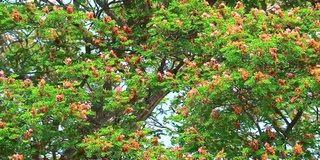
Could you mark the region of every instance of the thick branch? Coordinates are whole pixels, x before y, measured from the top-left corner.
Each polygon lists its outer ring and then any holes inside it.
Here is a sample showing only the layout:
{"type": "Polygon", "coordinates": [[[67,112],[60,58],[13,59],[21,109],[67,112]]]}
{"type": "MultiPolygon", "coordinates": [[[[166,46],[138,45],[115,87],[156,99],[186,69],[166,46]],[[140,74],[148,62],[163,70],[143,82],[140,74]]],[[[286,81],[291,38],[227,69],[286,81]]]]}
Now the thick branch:
{"type": "Polygon", "coordinates": [[[180,60],[178,65],[172,70],[172,73],[177,74],[178,71],[184,64],[183,60],[180,60]]]}
{"type": "Polygon", "coordinates": [[[164,70],[166,63],[166,57],[164,57],[161,61],[160,67],[158,68],[158,72],[161,72],[159,73],[164,74],[164,70]]]}
{"type": "Polygon", "coordinates": [[[273,108],[276,114],[277,114],[285,121],[286,125],[289,125],[289,122],[286,117],[282,114],[280,110],[274,107],[275,108],[273,108]]]}
{"type": "Polygon", "coordinates": [[[136,116],[137,121],[143,121],[150,117],[151,115],[151,114],[155,108],[160,102],[169,92],[170,91],[157,91],[155,92],[150,94],[146,99],[146,101],[148,105],[148,107],[140,111],[136,114],[137,118],[136,116]]]}
{"type": "Polygon", "coordinates": [[[287,127],[284,133],[285,138],[286,137],[296,124],[301,117],[303,113],[302,109],[301,111],[300,109],[297,114],[296,114],[294,118],[291,122],[287,127]]]}
{"type": "Polygon", "coordinates": [[[122,26],[124,26],[126,24],[125,20],[122,19],[117,16],[110,8],[107,2],[109,1],[99,0],[94,1],[102,8],[104,12],[117,22],[117,25],[122,26]]]}

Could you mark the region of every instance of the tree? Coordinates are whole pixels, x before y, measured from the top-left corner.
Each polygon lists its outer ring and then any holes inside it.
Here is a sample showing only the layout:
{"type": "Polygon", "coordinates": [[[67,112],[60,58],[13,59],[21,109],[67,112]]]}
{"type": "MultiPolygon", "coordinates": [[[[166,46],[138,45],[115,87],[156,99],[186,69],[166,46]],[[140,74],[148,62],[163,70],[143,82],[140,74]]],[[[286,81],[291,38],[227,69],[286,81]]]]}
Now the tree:
{"type": "Polygon", "coordinates": [[[247,8],[240,2],[200,1],[196,0],[166,1],[147,0],[143,1],[76,1],[71,5],[58,0],[56,2],[46,1],[35,1],[31,3],[1,3],[0,20],[0,30],[2,35],[0,83],[1,100],[0,143],[0,151],[1,159],[87,159],[91,158],[118,159],[203,159],[222,158],[247,159],[310,158],[319,158],[319,92],[320,76],[319,55],[320,51],[319,34],[319,3],[300,3],[303,7],[284,10],[278,4],[267,11],[263,1],[256,6],[266,9],[249,8],[254,4],[246,2],[247,8]],[[147,126],[149,119],[156,121],[156,109],[158,105],[158,115],[167,112],[170,116],[165,119],[174,129],[167,129],[172,138],[173,147],[166,147],[157,140],[162,135],[159,131],[147,126]],[[160,105],[169,93],[176,93],[171,100],[169,111],[161,111],[160,105]]]}

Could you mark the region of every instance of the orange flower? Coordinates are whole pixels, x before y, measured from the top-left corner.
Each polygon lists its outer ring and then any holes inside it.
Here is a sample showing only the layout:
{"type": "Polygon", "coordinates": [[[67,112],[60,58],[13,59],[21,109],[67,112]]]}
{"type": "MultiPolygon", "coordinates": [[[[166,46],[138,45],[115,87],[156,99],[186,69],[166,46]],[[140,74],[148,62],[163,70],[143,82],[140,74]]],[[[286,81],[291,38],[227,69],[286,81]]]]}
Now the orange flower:
{"type": "Polygon", "coordinates": [[[37,115],[37,111],[35,107],[32,107],[32,115],[34,119],[37,115]]]}
{"type": "Polygon", "coordinates": [[[242,4],[240,1],[238,1],[235,7],[235,9],[244,8],[243,2],[242,4]]]}
{"type": "Polygon", "coordinates": [[[196,128],[194,127],[190,127],[186,129],[187,134],[188,133],[192,133],[191,132],[194,134],[198,134],[198,132],[196,128]]]}
{"type": "Polygon", "coordinates": [[[267,25],[262,25],[262,30],[266,31],[268,29],[267,25]]]}
{"type": "Polygon", "coordinates": [[[141,130],[137,130],[139,131],[136,131],[136,135],[137,134],[139,138],[141,138],[145,137],[145,135],[141,130]]]}
{"type": "Polygon", "coordinates": [[[278,79],[278,83],[283,86],[286,85],[286,81],[282,79],[278,79]]]}
{"type": "Polygon", "coordinates": [[[64,81],[63,86],[63,87],[67,89],[68,88],[72,88],[72,83],[69,81],[64,81]]]}
{"type": "Polygon", "coordinates": [[[226,7],[225,3],[220,3],[222,4],[219,4],[218,8],[221,9],[226,7]]]}
{"type": "Polygon", "coordinates": [[[111,29],[113,34],[118,34],[118,30],[120,30],[116,27],[114,27],[111,29]]]}
{"type": "Polygon", "coordinates": [[[86,12],[87,19],[89,20],[93,20],[94,18],[94,12],[86,12]]]}
{"type": "Polygon", "coordinates": [[[120,40],[123,42],[125,42],[129,39],[125,36],[120,36],[120,40]]]}
{"type": "Polygon", "coordinates": [[[305,133],[305,138],[308,139],[313,139],[313,135],[312,135],[309,133],[305,133]]]}
{"type": "Polygon", "coordinates": [[[16,22],[23,20],[23,19],[19,11],[15,9],[13,12],[13,20],[16,22]]]}
{"type": "Polygon", "coordinates": [[[218,158],[216,159],[223,159],[224,155],[224,149],[223,149],[219,151],[216,157],[218,158]]]}
{"type": "Polygon", "coordinates": [[[251,148],[253,151],[257,151],[259,148],[259,141],[258,140],[254,140],[250,142],[249,143],[249,144],[251,148]]]}
{"type": "Polygon", "coordinates": [[[84,110],[80,111],[80,114],[81,118],[86,119],[87,118],[86,111],[87,110],[84,110]]]}
{"type": "Polygon", "coordinates": [[[282,100],[282,97],[277,97],[279,98],[276,98],[275,102],[278,103],[282,102],[283,98],[282,100]]]}
{"type": "Polygon", "coordinates": [[[271,55],[274,60],[278,59],[277,56],[278,49],[276,48],[269,48],[269,51],[271,55]]]}
{"type": "Polygon", "coordinates": [[[242,78],[243,80],[247,80],[249,75],[249,72],[248,71],[241,68],[240,70],[239,68],[240,74],[241,72],[242,78]]]}
{"type": "Polygon", "coordinates": [[[123,31],[128,34],[132,34],[133,33],[131,28],[129,26],[125,25],[124,27],[123,25],[123,31]]]}
{"type": "Polygon", "coordinates": [[[100,76],[99,75],[99,73],[97,69],[93,68],[92,69],[92,74],[96,77],[100,76]]]}
{"type": "Polygon", "coordinates": [[[40,111],[43,113],[44,113],[48,112],[48,108],[45,106],[43,106],[40,111]]]}
{"type": "Polygon", "coordinates": [[[205,104],[208,104],[210,100],[209,99],[208,97],[204,97],[202,102],[205,104]]]}
{"type": "Polygon", "coordinates": [[[271,24],[273,28],[277,30],[281,30],[282,29],[282,25],[281,24],[277,24],[273,23],[271,24]]]}
{"type": "Polygon", "coordinates": [[[193,97],[193,95],[199,95],[199,92],[196,88],[192,87],[192,88],[187,94],[188,99],[189,98],[193,97]]]}
{"type": "Polygon", "coordinates": [[[294,147],[293,146],[294,154],[296,157],[300,156],[303,152],[302,145],[301,145],[297,143],[296,143],[294,147]]]}
{"type": "Polygon", "coordinates": [[[145,160],[149,160],[150,158],[150,150],[149,152],[148,150],[144,152],[143,157],[145,160]]]}
{"type": "Polygon", "coordinates": [[[130,140],[131,142],[131,147],[132,147],[136,149],[140,149],[140,145],[139,144],[136,140],[131,138],[130,140]]]}
{"type": "Polygon", "coordinates": [[[29,129],[26,134],[24,138],[24,140],[30,140],[32,136],[33,132],[33,130],[31,129],[29,129]]]}
{"type": "Polygon", "coordinates": [[[50,12],[48,6],[45,6],[43,9],[43,11],[47,14],[50,12]]]}
{"type": "Polygon", "coordinates": [[[128,144],[124,144],[122,148],[123,153],[124,152],[128,152],[130,148],[130,147],[128,144]]]}
{"type": "Polygon", "coordinates": [[[68,5],[66,9],[68,14],[70,14],[74,13],[74,9],[72,5],[68,5]]]}
{"type": "Polygon", "coordinates": [[[154,138],[153,136],[152,144],[154,145],[158,145],[159,143],[158,137],[156,135],[154,138]]]}
{"type": "Polygon", "coordinates": [[[320,81],[320,65],[316,65],[315,67],[310,67],[311,71],[311,73],[319,83],[320,81]]]}
{"type": "Polygon", "coordinates": [[[236,106],[238,107],[233,107],[233,112],[236,114],[240,114],[242,111],[242,107],[240,106],[236,106]]]}
{"type": "Polygon", "coordinates": [[[268,75],[263,74],[260,70],[258,73],[257,71],[254,75],[256,80],[259,81],[263,80],[264,79],[268,78],[268,75]]]}
{"type": "Polygon", "coordinates": [[[129,107],[125,109],[125,113],[128,114],[132,113],[134,111],[133,107],[129,107]]]}
{"type": "Polygon", "coordinates": [[[175,146],[177,147],[173,147],[170,151],[175,152],[181,152],[182,150],[183,149],[179,146],[175,146]]]}
{"type": "Polygon", "coordinates": [[[17,153],[13,154],[13,155],[8,157],[9,159],[10,160],[23,160],[24,158],[22,157],[24,156],[17,153]]]}
{"type": "Polygon", "coordinates": [[[270,139],[275,139],[276,137],[276,133],[272,132],[270,127],[269,126],[266,130],[266,133],[270,139]]]}
{"type": "Polygon", "coordinates": [[[94,39],[93,41],[95,45],[99,45],[104,42],[103,41],[102,39],[94,39]]]}
{"type": "Polygon", "coordinates": [[[107,14],[104,18],[104,21],[107,22],[111,21],[113,19],[109,16],[107,14]]]}
{"type": "Polygon", "coordinates": [[[287,156],[285,152],[283,151],[281,151],[280,154],[282,158],[286,158],[287,156]]]}
{"type": "Polygon", "coordinates": [[[6,127],[6,124],[1,121],[0,122],[0,128],[2,128],[2,129],[6,127]]]}
{"type": "Polygon", "coordinates": [[[36,8],[35,4],[31,3],[27,3],[27,10],[26,8],[27,12],[34,13],[36,9],[36,8]]]}
{"type": "Polygon", "coordinates": [[[268,146],[270,147],[266,147],[266,152],[269,154],[274,155],[275,153],[274,147],[268,146]]]}
{"type": "Polygon", "coordinates": [[[219,119],[220,117],[220,115],[218,111],[214,109],[213,108],[210,115],[216,117],[214,118],[219,119]]]}
{"type": "Polygon", "coordinates": [[[200,147],[198,150],[199,154],[207,154],[207,150],[203,149],[203,147],[200,147]]]}
{"type": "Polygon", "coordinates": [[[64,96],[61,92],[60,94],[56,95],[56,101],[59,102],[63,101],[64,100],[64,96]]]}
{"type": "Polygon", "coordinates": [[[261,157],[261,160],[268,160],[268,156],[266,152],[265,155],[264,153],[261,157]]]}
{"type": "Polygon", "coordinates": [[[182,109],[182,114],[184,117],[188,117],[189,115],[189,111],[187,107],[185,105],[182,109]]]}
{"type": "Polygon", "coordinates": [[[270,40],[272,36],[271,34],[262,34],[258,36],[260,37],[259,38],[263,40],[264,41],[270,41],[270,40]]]}
{"type": "Polygon", "coordinates": [[[15,79],[11,78],[9,78],[8,81],[9,84],[13,84],[15,81],[15,79]]]}
{"type": "Polygon", "coordinates": [[[45,84],[46,83],[45,79],[41,79],[39,83],[38,82],[38,86],[43,87],[45,84]]]}
{"type": "Polygon", "coordinates": [[[64,62],[67,66],[71,65],[72,61],[72,59],[70,58],[66,58],[64,61],[64,62]]]}
{"type": "Polygon", "coordinates": [[[166,75],[169,77],[174,77],[174,74],[168,71],[167,70],[166,75]]]}
{"type": "Polygon", "coordinates": [[[240,130],[241,128],[241,126],[240,122],[235,122],[234,125],[237,130],[240,130]]]}

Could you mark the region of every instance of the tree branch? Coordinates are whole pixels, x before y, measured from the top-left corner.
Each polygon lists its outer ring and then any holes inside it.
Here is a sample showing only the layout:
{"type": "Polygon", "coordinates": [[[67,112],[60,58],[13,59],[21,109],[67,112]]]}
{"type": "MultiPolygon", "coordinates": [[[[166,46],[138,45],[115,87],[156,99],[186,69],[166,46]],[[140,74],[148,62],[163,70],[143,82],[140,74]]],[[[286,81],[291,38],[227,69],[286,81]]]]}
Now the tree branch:
{"type": "Polygon", "coordinates": [[[173,74],[177,74],[178,71],[184,64],[183,60],[180,60],[179,63],[172,71],[173,74]]]}
{"type": "Polygon", "coordinates": [[[280,110],[275,107],[273,107],[274,110],[276,114],[277,114],[285,121],[286,125],[289,125],[289,122],[286,118],[281,112],[280,110]]]}
{"type": "Polygon", "coordinates": [[[159,125],[154,125],[157,127],[167,129],[171,132],[176,132],[174,130],[166,126],[159,122],[156,118],[152,117],[150,117],[152,121],[156,123],[157,124],[159,125]]]}
{"type": "Polygon", "coordinates": [[[166,64],[166,57],[164,57],[161,61],[161,63],[158,69],[158,73],[159,72],[162,74],[164,74],[164,68],[166,64]]]}
{"type": "Polygon", "coordinates": [[[244,113],[250,118],[248,119],[251,119],[257,128],[258,130],[259,135],[263,134],[262,133],[261,127],[260,127],[258,123],[255,119],[254,116],[247,112],[244,113]]]}
{"type": "Polygon", "coordinates": [[[155,108],[160,102],[169,92],[170,91],[157,91],[155,92],[150,94],[146,99],[146,101],[148,105],[148,107],[144,109],[139,111],[136,113],[136,117],[137,121],[143,121],[150,117],[151,115],[151,114],[155,108]]]}
{"type": "Polygon", "coordinates": [[[297,114],[296,114],[294,118],[291,122],[287,127],[284,133],[284,135],[286,138],[289,133],[293,128],[301,117],[303,113],[302,109],[301,111],[300,109],[297,114]]]}
{"type": "Polygon", "coordinates": [[[109,1],[99,0],[95,0],[96,3],[102,8],[104,12],[117,22],[117,25],[121,26],[121,27],[125,25],[126,24],[125,20],[121,19],[118,17],[116,15],[110,8],[107,2],[109,1]]]}

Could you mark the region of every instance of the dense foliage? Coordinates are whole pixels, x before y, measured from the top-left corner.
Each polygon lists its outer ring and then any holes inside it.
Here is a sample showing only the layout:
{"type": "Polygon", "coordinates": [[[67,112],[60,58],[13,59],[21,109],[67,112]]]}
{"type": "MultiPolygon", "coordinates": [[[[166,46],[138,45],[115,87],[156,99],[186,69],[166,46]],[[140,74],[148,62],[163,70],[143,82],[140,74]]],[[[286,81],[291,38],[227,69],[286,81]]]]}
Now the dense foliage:
{"type": "Polygon", "coordinates": [[[57,0],[56,2],[46,1],[37,1],[25,3],[0,2],[0,91],[1,95],[0,112],[0,159],[98,159],[201,159],[226,158],[239,159],[320,158],[320,62],[320,4],[313,1],[306,3],[296,3],[302,7],[292,8],[295,3],[283,3],[269,7],[275,1],[243,2],[230,1],[226,4],[219,1],[186,0],[104,1],[98,0],[69,4],[57,0]],[[171,137],[171,146],[165,145],[158,139],[165,133],[171,137]],[[159,121],[158,115],[165,116],[165,123],[159,121]]]}

